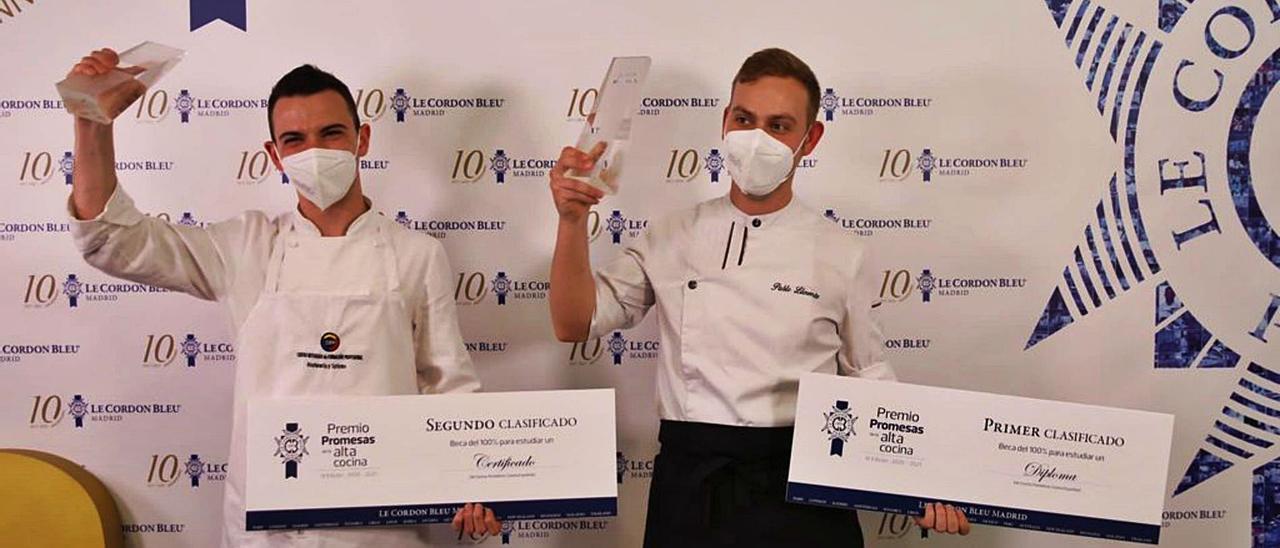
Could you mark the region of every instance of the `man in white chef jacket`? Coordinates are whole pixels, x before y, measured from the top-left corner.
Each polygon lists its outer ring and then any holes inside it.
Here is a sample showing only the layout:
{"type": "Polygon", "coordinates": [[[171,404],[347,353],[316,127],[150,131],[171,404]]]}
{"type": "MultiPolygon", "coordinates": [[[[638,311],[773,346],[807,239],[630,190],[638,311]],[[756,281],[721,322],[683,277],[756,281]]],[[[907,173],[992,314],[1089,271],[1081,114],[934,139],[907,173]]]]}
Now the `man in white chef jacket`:
{"type": "MultiPolygon", "coordinates": [[[[734,79],[731,99],[722,122],[724,163],[734,182],[728,194],[656,221],[615,260],[592,274],[588,255],[587,213],[604,195],[597,189],[565,175],[569,170],[588,171],[604,149],[586,152],[566,146],[551,176],[551,190],[560,218],[552,271],[550,302],[555,332],[561,341],[583,341],[636,325],[653,306],[657,308],[663,358],[657,376],[661,444],[651,483],[644,546],[862,546],[856,512],[784,502],[799,376],[810,371],[892,380],[893,373],[883,356],[880,329],[870,316],[876,294],[863,244],[793,197],[793,176],[800,159],[814,151],[825,130],[817,119],[820,87],[807,64],[784,49],[765,49],[748,57],[734,79]]],[[[928,504],[919,523],[923,529],[968,533],[967,519],[951,506],[928,504]]]]}
{"type": "MultiPolygon", "coordinates": [[[[429,236],[410,232],[373,211],[362,191],[357,159],[369,151],[371,128],[360,122],[349,88],[332,75],[306,64],[285,75],[271,91],[268,113],[271,140],[263,144],[278,169],[287,174],[299,197],[296,209],[272,218],[256,210],[203,228],[177,225],[140,213],[116,178],[112,127],[77,117],[75,123],[74,183],[69,203],[74,241],[89,264],[113,276],[183,292],[226,305],[238,333],[233,425],[224,510],[224,546],[421,546],[423,530],[408,528],[251,532],[244,530],[245,406],[250,398],[311,395],[386,395],[477,391],[480,385],[459,332],[450,280],[452,273],[442,244],[429,236]],[[340,348],[364,355],[360,364],[297,357],[335,351],[340,348]]],[[[496,534],[500,526],[491,509],[469,504],[455,516],[454,528],[471,535],[496,534]]],[[[112,50],[98,50],[81,60],[71,72],[92,75],[103,74],[119,63],[112,50]]]]}

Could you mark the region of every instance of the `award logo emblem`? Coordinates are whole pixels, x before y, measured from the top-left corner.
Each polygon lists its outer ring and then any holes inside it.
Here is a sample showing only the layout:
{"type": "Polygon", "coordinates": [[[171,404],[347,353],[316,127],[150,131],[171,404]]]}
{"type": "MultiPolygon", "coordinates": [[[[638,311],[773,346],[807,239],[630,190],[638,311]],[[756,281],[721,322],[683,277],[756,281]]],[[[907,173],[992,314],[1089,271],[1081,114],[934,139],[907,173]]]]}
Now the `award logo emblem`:
{"type": "Polygon", "coordinates": [[[851,415],[847,400],[837,400],[831,411],[823,413],[825,423],[822,431],[828,435],[830,442],[830,456],[843,456],[843,447],[849,438],[856,435],[853,425],[857,418],[851,415]]]}
{"type": "Polygon", "coordinates": [[[298,464],[308,453],[306,446],[309,436],[303,436],[298,423],[287,423],[281,436],[274,438],[277,445],[275,455],[281,458],[285,468],[285,478],[298,478],[298,464]]]}
{"type": "Polygon", "coordinates": [[[620,451],[618,451],[616,465],[617,483],[622,484],[627,467],[627,463],[624,454],[620,451]]]}

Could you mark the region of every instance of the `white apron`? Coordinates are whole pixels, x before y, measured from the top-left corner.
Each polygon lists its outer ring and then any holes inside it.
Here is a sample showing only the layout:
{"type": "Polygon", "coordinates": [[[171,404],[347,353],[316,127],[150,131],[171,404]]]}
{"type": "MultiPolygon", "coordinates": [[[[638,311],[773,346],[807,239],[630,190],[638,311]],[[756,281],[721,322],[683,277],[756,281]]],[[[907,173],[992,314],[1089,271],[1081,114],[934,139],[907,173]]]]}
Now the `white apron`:
{"type": "Polygon", "coordinates": [[[262,295],[246,319],[239,336],[230,460],[224,503],[224,546],[393,547],[422,545],[417,528],[368,528],[259,532],[245,532],[246,403],[252,398],[318,395],[401,395],[418,393],[412,337],[411,317],[400,289],[396,260],[383,226],[363,234],[331,238],[299,237],[292,224],[275,238],[262,295]],[[296,356],[298,352],[360,354],[364,360],[344,362],[347,368],[315,368],[314,361],[296,356]],[[296,284],[304,287],[280,290],[282,275],[296,284]]]}

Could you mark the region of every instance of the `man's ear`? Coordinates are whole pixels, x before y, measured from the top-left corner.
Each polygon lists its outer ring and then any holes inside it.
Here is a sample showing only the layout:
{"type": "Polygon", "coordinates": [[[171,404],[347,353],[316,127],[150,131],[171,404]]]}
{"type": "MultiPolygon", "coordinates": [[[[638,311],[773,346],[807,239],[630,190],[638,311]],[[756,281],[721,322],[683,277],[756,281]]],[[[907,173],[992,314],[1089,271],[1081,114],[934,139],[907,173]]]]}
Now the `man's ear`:
{"type": "Polygon", "coordinates": [[[825,133],[825,125],[820,121],[815,121],[809,129],[805,145],[801,151],[801,156],[809,156],[816,147],[825,133]]]}
{"type": "Polygon", "coordinates": [[[272,162],[279,172],[284,172],[281,160],[276,149],[275,143],[270,140],[263,142],[263,146],[272,162]]]}
{"type": "Polygon", "coordinates": [[[358,130],[359,142],[356,153],[357,157],[364,157],[368,153],[371,134],[371,126],[367,123],[363,123],[358,130]]]}

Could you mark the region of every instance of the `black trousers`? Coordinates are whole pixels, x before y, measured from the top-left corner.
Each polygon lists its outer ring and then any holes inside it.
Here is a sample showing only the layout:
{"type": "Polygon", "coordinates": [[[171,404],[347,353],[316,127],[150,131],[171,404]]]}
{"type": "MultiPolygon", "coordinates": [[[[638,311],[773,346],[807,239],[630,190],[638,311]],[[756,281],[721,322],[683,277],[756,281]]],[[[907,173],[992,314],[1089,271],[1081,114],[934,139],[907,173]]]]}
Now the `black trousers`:
{"type": "Polygon", "coordinates": [[[788,503],[785,497],[793,428],[758,428],[675,421],[662,421],[659,436],[661,447],[656,459],[650,489],[644,546],[650,548],[695,547],[828,547],[862,548],[863,540],[856,513],[846,510],[788,503]]]}

